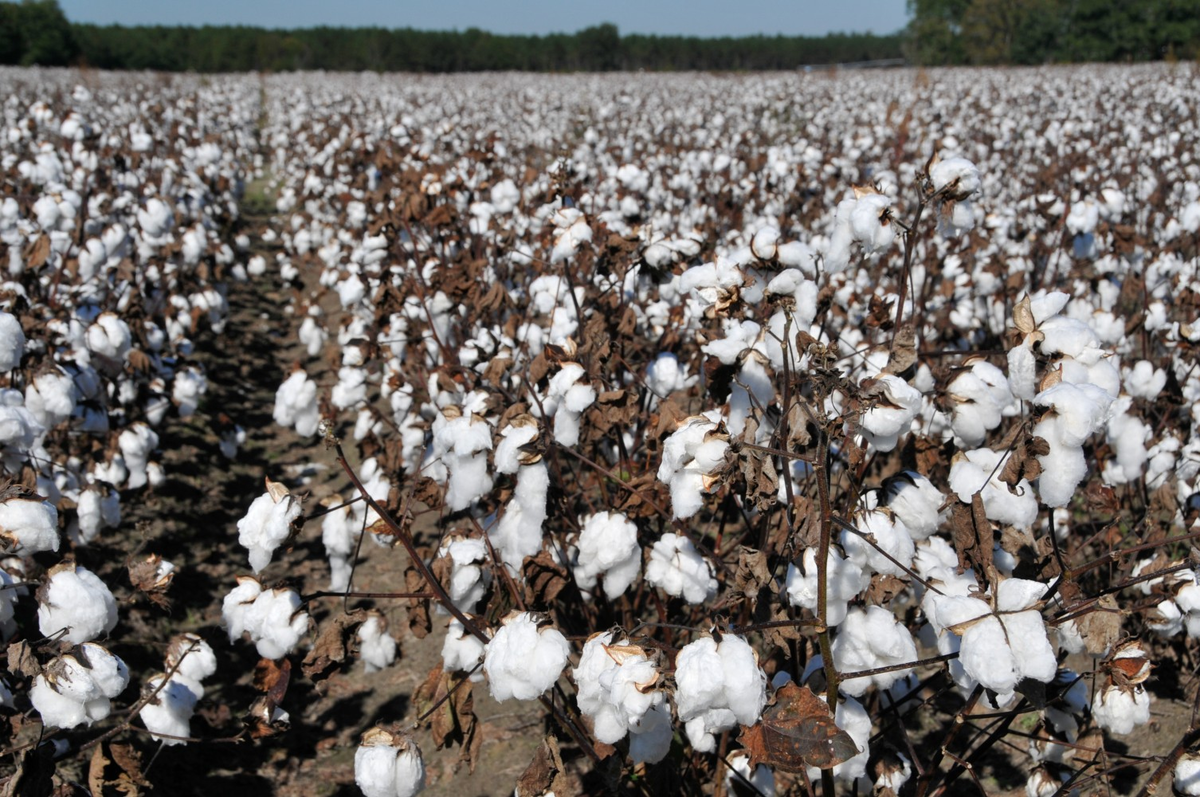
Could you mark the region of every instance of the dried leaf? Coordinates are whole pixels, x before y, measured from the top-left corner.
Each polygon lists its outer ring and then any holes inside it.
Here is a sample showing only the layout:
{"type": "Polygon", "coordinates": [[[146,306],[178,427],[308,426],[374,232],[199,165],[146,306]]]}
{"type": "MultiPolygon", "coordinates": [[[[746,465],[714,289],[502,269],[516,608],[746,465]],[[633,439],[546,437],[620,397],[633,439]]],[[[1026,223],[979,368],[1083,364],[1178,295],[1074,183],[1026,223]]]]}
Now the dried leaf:
{"type": "Polygon", "coordinates": [[[975,493],[970,504],[958,501],[953,504],[951,509],[950,526],[953,545],[958,554],[960,566],[964,568],[974,568],[981,581],[985,583],[992,583],[994,543],[994,535],[990,521],[987,520],[980,493],[975,493]]]}
{"type": "Polygon", "coordinates": [[[1075,625],[1084,641],[1088,652],[1096,656],[1105,656],[1121,637],[1122,614],[1114,597],[1106,594],[1098,600],[1094,610],[1075,619],[1075,625]]]}
{"type": "Polygon", "coordinates": [[[338,615],[325,625],[312,648],[305,657],[302,663],[302,669],[305,675],[315,683],[327,679],[340,667],[353,657],[352,650],[355,633],[358,627],[366,618],[366,613],[359,610],[352,613],[338,615]]]}
{"type": "Polygon", "coordinates": [[[89,762],[87,777],[88,788],[93,795],[103,795],[105,782],[104,770],[111,762],[104,753],[102,745],[97,745],[94,749],[89,762]]]}
{"type": "Polygon", "coordinates": [[[527,557],[522,566],[522,573],[525,584],[525,603],[536,606],[545,606],[550,604],[568,583],[568,574],[565,568],[558,564],[548,551],[544,550],[533,557],[527,557]]]}
{"type": "Polygon", "coordinates": [[[166,594],[175,576],[174,569],[160,576],[159,572],[162,561],[161,555],[152,554],[145,559],[127,564],[127,569],[130,581],[133,587],[156,605],[164,609],[170,609],[170,601],[166,594]]]}
{"type": "Polygon", "coordinates": [[[11,674],[32,678],[41,673],[42,668],[33,652],[32,648],[26,640],[10,644],[7,648],[7,669],[11,674]]]}
{"type": "MultiPolygon", "coordinates": [[[[409,599],[408,612],[408,625],[409,629],[417,639],[424,639],[432,629],[428,599],[415,599],[409,599]]],[[[407,592],[414,593],[426,591],[427,587],[422,576],[410,565],[405,571],[405,583],[407,592]]],[[[440,558],[435,558],[434,562],[435,566],[440,558]]],[[[443,560],[447,557],[439,557],[443,560]]]]}
{"type": "Polygon", "coordinates": [[[750,755],[750,767],[765,764],[786,772],[801,773],[807,766],[828,769],[857,755],[859,750],[847,732],[837,726],[829,707],[808,688],[789,683],[777,690],[773,704],[766,709],[760,722],[751,727],[743,727],[739,739],[750,755]]]}
{"type": "Polygon", "coordinates": [[[286,693],[290,681],[291,667],[290,659],[284,658],[277,662],[264,658],[256,664],[254,675],[253,685],[256,690],[264,692],[269,700],[276,706],[280,705],[286,693]]]}
{"type": "Polygon", "coordinates": [[[767,562],[767,557],[765,553],[745,546],[739,546],[739,556],[737,568],[735,575],[735,588],[749,600],[752,606],[756,603],[761,590],[773,585],[773,580],[767,562]]]}
{"type": "Polygon", "coordinates": [[[565,771],[557,741],[553,736],[547,736],[535,752],[533,759],[517,782],[515,793],[517,797],[535,797],[552,792],[557,795],[569,793],[565,779],[565,771]]]}
{"type": "Polygon", "coordinates": [[[901,325],[895,335],[887,366],[882,370],[885,373],[898,375],[910,369],[917,361],[916,336],[915,330],[912,324],[908,322],[901,325]]]}

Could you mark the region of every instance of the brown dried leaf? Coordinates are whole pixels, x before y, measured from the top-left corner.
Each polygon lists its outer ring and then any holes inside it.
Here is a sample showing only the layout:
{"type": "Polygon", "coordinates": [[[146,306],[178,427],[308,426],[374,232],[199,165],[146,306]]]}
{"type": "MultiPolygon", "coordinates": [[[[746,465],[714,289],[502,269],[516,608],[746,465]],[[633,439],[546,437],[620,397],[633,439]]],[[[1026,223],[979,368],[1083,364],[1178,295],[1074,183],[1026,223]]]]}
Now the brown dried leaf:
{"type": "Polygon", "coordinates": [[[809,689],[789,682],[777,691],[773,704],[766,709],[760,722],[751,727],[743,726],[739,740],[749,753],[751,768],[763,763],[785,772],[802,773],[807,766],[828,769],[857,755],[859,750],[847,732],[838,727],[828,706],[809,689]]]}
{"type": "Polygon", "coordinates": [[[752,606],[756,603],[761,590],[773,585],[773,580],[768,566],[766,553],[744,546],[739,546],[739,556],[737,568],[735,575],[735,588],[749,600],[752,606]]]}
{"type": "Polygon", "coordinates": [[[13,674],[32,678],[41,673],[42,668],[35,655],[32,648],[27,641],[20,641],[7,646],[7,670],[13,674]]]}
{"type": "MultiPolygon", "coordinates": [[[[408,612],[408,625],[409,629],[417,639],[424,639],[432,630],[428,599],[415,599],[409,599],[408,612]]],[[[412,593],[425,591],[427,587],[422,576],[410,565],[405,571],[405,579],[406,591],[412,593]]],[[[436,557],[433,563],[437,563],[438,559],[436,557]]]]}
{"type": "Polygon", "coordinates": [[[884,369],[884,373],[897,375],[906,371],[916,363],[917,359],[916,336],[915,330],[911,322],[901,324],[895,336],[887,365],[884,369]]]}
{"type": "Polygon", "coordinates": [[[994,536],[991,524],[986,517],[980,493],[975,493],[970,504],[957,500],[951,507],[950,526],[953,545],[958,554],[960,566],[964,568],[974,568],[982,583],[992,583],[994,542],[994,536]]]}
{"type": "Polygon", "coordinates": [[[103,795],[106,782],[104,775],[104,770],[111,762],[104,753],[102,744],[95,747],[89,762],[87,777],[87,784],[90,791],[93,795],[103,795]]]}
{"type": "Polygon", "coordinates": [[[533,557],[527,557],[522,566],[522,573],[525,584],[525,603],[534,606],[548,606],[568,583],[568,574],[565,568],[558,564],[547,550],[543,550],[533,557]]]}
{"type": "Polygon", "coordinates": [[[357,628],[367,618],[364,611],[358,610],[352,613],[338,615],[325,625],[312,648],[305,657],[302,663],[302,670],[307,677],[315,683],[322,681],[328,678],[353,656],[352,648],[357,628]]]}
{"type": "Polygon", "coordinates": [[[277,662],[262,657],[255,667],[253,686],[257,691],[264,692],[267,698],[276,706],[280,705],[286,693],[290,681],[291,669],[290,659],[284,658],[277,662]]]}
{"type": "Polygon", "coordinates": [[[1074,620],[1080,635],[1084,640],[1089,653],[1098,656],[1106,655],[1121,637],[1122,614],[1114,597],[1106,594],[1099,599],[1094,610],[1074,620]]]}
{"type": "Polygon", "coordinates": [[[51,253],[51,242],[50,237],[44,233],[27,248],[25,255],[26,267],[33,269],[38,269],[47,262],[51,253]]]}
{"type": "Polygon", "coordinates": [[[538,797],[549,792],[556,794],[563,794],[569,791],[565,782],[565,771],[557,741],[553,736],[547,736],[535,752],[533,759],[517,782],[516,789],[516,797],[538,797]]]}
{"type": "Polygon", "coordinates": [[[170,601],[166,594],[175,576],[175,571],[171,571],[162,576],[158,575],[162,559],[158,554],[152,554],[143,560],[127,564],[128,576],[133,587],[156,605],[164,609],[170,609],[170,601]]]}

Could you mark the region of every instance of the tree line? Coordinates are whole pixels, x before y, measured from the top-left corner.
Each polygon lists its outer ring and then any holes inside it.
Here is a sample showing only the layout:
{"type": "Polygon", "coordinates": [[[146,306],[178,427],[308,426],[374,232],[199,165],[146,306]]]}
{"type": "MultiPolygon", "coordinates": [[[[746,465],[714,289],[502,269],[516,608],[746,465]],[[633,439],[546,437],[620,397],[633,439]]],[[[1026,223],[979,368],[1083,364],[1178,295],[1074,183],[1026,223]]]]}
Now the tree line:
{"type": "Polygon", "coordinates": [[[913,61],[925,64],[1029,64],[1094,61],[1139,61],[1200,57],[1200,0],[908,0],[910,15],[908,53],[913,61]]]}
{"type": "Polygon", "coordinates": [[[469,71],[752,70],[794,69],[800,66],[897,59],[922,64],[1026,64],[1090,61],[1138,61],[1200,56],[1200,0],[908,0],[911,21],[905,30],[889,35],[835,33],[820,37],[788,36],[700,37],[621,34],[614,24],[602,24],[571,33],[542,35],[497,35],[473,27],[463,31],[322,27],[285,30],[238,26],[125,26],[70,23],[55,0],[0,1],[0,64],[78,65],[109,69],[215,72],[314,70],[440,72],[469,71]]]}

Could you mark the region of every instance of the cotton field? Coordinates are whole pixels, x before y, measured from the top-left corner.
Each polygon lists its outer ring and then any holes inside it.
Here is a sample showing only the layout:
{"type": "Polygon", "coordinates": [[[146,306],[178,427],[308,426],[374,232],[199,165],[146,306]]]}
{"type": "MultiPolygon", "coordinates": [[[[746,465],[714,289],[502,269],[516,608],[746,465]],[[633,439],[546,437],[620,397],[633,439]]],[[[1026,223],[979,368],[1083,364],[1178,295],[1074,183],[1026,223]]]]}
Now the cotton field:
{"type": "Polygon", "coordinates": [[[255,786],[254,793],[402,795],[445,793],[1029,794],[1200,793],[1197,706],[1200,540],[1200,80],[1192,65],[759,74],[181,76],[3,69],[0,224],[1,583],[5,793],[193,792],[255,786]],[[327,708],[352,693],[354,710],[327,708]]]}

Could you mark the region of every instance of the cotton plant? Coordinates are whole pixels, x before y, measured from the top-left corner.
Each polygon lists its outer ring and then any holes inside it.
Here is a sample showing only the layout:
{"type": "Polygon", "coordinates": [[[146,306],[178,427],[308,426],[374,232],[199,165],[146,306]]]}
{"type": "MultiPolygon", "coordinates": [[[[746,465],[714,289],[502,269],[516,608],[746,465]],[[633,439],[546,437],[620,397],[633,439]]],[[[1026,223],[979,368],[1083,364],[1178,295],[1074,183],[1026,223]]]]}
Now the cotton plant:
{"type": "Polygon", "coordinates": [[[254,574],[259,573],[269,564],[276,549],[292,536],[302,513],[301,505],[285,486],[267,478],[266,483],[266,492],[252,502],[246,516],[237,522],[238,542],[249,551],[249,561],[254,574]]]}
{"type": "Polygon", "coordinates": [[[703,507],[703,496],[716,490],[720,482],[720,475],[725,466],[729,447],[729,438],[718,418],[710,415],[692,416],[681,421],[677,429],[664,441],[662,460],[657,472],[657,479],[669,487],[673,514],[677,519],[689,519],[703,507]]]}
{"type": "Polygon", "coordinates": [[[506,616],[486,647],[483,668],[492,697],[499,702],[514,698],[520,700],[533,700],[553,686],[567,665],[570,649],[567,639],[561,632],[549,625],[547,618],[527,612],[513,612],[506,616]]]}
{"type": "Polygon", "coordinates": [[[928,190],[937,202],[939,213],[939,232],[948,237],[956,237],[976,226],[972,198],[981,191],[982,183],[978,167],[970,160],[960,157],[951,157],[944,159],[938,158],[928,169],[928,190]]]}
{"type": "Polygon", "coordinates": [[[525,557],[535,555],[543,546],[543,526],[546,520],[548,494],[550,482],[549,472],[539,449],[540,432],[537,420],[529,415],[519,415],[501,430],[501,439],[495,450],[495,466],[498,473],[516,475],[516,485],[513,495],[499,519],[488,531],[493,546],[499,552],[504,564],[514,572],[518,571],[525,557]]]}
{"type": "Polygon", "coordinates": [[[256,579],[246,576],[239,576],[236,587],[223,598],[222,617],[232,643],[245,635],[256,645],[257,651],[262,658],[277,660],[286,656],[294,650],[308,630],[310,617],[302,607],[300,596],[295,590],[282,588],[267,589],[256,579]]]}
{"type": "Polygon", "coordinates": [[[596,740],[606,744],[615,744],[630,733],[637,734],[647,712],[664,703],[664,693],[656,688],[660,676],[655,664],[644,649],[610,631],[591,636],[584,645],[578,664],[571,673],[577,687],[577,700],[580,711],[592,719],[596,740]]]}
{"type": "Polygon", "coordinates": [[[759,666],[757,654],[741,636],[723,633],[719,638],[706,636],[684,646],[675,658],[676,708],[679,721],[683,723],[690,743],[699,752],[712,752],[716,747],[716,735],[739,724],[750,726],[759,720],[767,699],[767,677],[759,666]]]}

